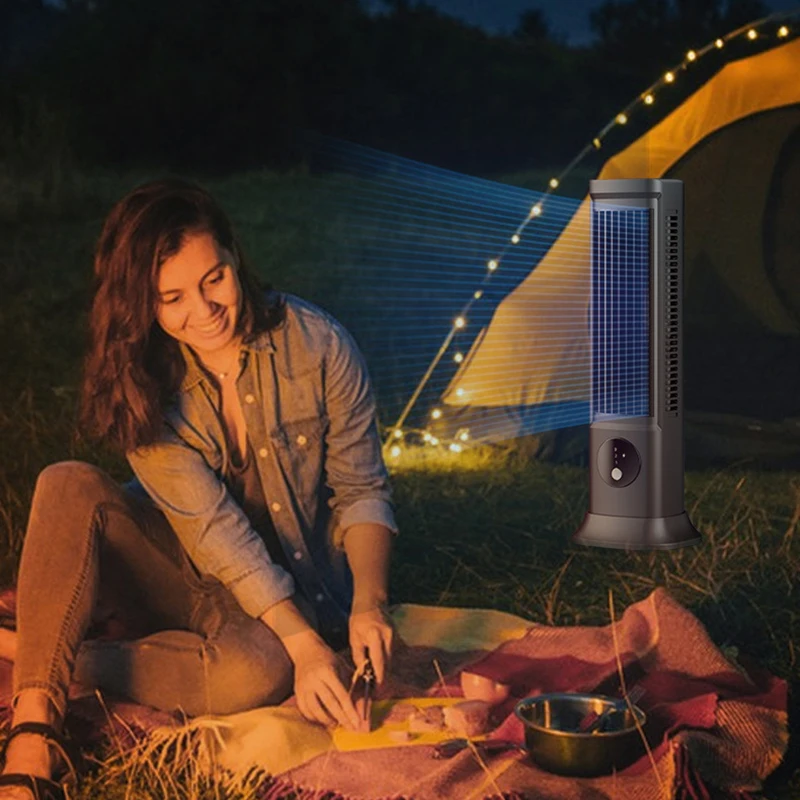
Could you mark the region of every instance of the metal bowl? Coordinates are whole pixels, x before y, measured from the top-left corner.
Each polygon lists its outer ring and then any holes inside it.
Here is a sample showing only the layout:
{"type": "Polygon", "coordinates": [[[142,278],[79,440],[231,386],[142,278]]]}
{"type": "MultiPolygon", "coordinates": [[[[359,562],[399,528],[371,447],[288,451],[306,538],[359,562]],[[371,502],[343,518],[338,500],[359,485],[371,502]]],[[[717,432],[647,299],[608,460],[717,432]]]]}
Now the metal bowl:
{"type": "Polygon", "coordinates": [[[547,771],[561,775],[587,777],[607,774],[623,768],[644,754],[644,747],[636,723],[643,727],[647,715],[637,706],[633,706],[633,713],[624,700],[599,695],[572,693],[551,693],[523,699],[516,704],[515,713],[524,726],[526,748],[533,761],[547,771]],[[602,729],[591,732],[580,732],[580,726],[605,712],[602,729]]]}

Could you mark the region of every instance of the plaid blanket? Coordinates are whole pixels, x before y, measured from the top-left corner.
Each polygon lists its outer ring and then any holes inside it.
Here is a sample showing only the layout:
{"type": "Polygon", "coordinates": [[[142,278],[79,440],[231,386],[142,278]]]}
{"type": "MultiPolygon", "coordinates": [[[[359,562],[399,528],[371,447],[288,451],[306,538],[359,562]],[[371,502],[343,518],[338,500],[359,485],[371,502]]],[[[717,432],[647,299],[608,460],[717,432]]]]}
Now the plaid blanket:
{"type": "MultiPolygon", "coordinates": [[[[568,778],[541,771],[523,753],[511,752],[485,756],[481,764],[469,749],[448,760],[433,760],[430,745],[401,746],[345,752],[337,751],[331,732],[303,720],[291,699],[280,707],[255,709],[235,715],[178,721],[170,715],[107,697],[104,709],[95,698],[74,692],[67,728],[75,738],[88,743],[106,735],[119,740],[139,734],[173,744],[192,730],[199,733],[193,759],[200,770],[249,787],[260,800],[412,800],[467,800],[471,798],[628,798],[632,800],[708,798],[711,785],[731,797],[747,798],[780,763],[788,744],[787,683],[754,666],[745,667],[716,647],[698,620],[660,588],[628,608],[613,626],[549,627],[496,611],[401,605],[392,610],[399,641],[390,681],[381,689],[383,697],[458,696],[460,671],[465,668],[512,685],[512,696],[495,710],[493,736],[523,742],[523,728],[512,712],[518,698],[551,691],[600,691],[612,695],[619,687],[618,656],[628,688],[635,682],[646,691],[639,704],[647,714],[646,734],[652,751],[618,773],[596,778],[568,778]]],[[[0,662],[0,705],[10,694],[10,668],[0,662]]]]}

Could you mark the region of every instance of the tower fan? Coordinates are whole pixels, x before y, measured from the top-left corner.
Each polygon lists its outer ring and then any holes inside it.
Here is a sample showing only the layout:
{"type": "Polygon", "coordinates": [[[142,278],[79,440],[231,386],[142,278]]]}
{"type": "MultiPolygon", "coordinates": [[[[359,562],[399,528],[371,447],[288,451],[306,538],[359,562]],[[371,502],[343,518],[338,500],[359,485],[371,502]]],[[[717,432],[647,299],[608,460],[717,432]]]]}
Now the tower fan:
{"type": "Polygon", "coordinates": [[[591,180],[591,292],[589,314],[591,350],[591,415],[589,453],[590,487],[589,509],[573,540],[582,544],[614,548],[641,549],[675,548],[701,541],[684,508],[684,470],[681,339],[682,335],[683,182],[674,179],[591,180]]]}

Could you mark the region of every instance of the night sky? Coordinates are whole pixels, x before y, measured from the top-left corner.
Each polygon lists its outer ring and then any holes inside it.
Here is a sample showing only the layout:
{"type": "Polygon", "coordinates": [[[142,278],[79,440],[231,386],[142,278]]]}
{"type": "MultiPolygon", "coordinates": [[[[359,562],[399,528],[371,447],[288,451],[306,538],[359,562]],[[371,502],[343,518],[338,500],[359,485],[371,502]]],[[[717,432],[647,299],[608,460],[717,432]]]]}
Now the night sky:
{"type": "MultiPolygon", "coordinates": [[[[488,31],[497,32],[511,31],[515,28],[520,14],[527,9],[538,8],[543,11],[553,31],[564,36],[570,44],[583,44],[590,41],[589,10],[602,5],[602,0],[425,0],[429,4],[438,8],[442,12],[483,27],[488,31]]],[[[800,8],[799,0],[768,0],[765,4],[772,12],[800,8]]],[[[379,9],[382,5],[382,0],[364,0],[368,8],[379,9]]]]}

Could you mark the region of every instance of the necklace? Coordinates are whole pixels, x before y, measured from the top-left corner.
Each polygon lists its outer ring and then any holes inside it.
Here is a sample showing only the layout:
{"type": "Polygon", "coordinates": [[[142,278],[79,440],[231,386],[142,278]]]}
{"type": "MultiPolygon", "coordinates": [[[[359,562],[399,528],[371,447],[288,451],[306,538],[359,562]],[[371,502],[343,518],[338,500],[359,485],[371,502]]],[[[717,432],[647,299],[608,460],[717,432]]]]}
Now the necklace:
{"type": "Polygon", "coordinates": [[[221,381],[226,379],[232,373],[234,366],[239,363],[240,353],[237,351],[234,358],[225,371],[221,371],[203,362],[204,366],[221,381]]]}

